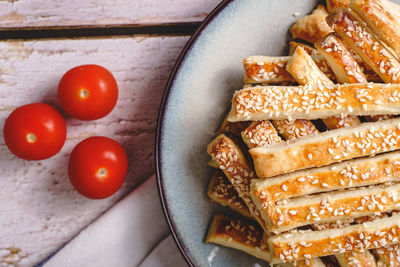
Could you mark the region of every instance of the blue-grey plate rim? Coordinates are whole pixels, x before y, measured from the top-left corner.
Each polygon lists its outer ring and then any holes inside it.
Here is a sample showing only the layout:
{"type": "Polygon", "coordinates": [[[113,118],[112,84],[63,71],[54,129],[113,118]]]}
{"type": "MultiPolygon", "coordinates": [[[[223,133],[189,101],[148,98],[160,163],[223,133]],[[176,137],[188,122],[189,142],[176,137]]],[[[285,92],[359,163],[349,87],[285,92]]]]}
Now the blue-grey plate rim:
{"type": "Polygon", "coordinates": [[[155,145],[155,167],[158,191],[163,211],[165,217],[174,239],[179,249],[189,266],[196,266],[191,259],[187,249],[181,239],[173,221],[170,216],[169,211],[168,204],[164,195],[163,182],[163,178],[161,168],[160,149],[161,139],[161,134],[165,112],[165,110],[172,85],[176,75],[180,68],[184,59],[202,32],[213,19],[229,4],[235,0],[224,0],[213,10],[209,14],[200,25],[184,47],[179,56],[171,72],[164,90],[158,114],[156,130],[155,145]]]}

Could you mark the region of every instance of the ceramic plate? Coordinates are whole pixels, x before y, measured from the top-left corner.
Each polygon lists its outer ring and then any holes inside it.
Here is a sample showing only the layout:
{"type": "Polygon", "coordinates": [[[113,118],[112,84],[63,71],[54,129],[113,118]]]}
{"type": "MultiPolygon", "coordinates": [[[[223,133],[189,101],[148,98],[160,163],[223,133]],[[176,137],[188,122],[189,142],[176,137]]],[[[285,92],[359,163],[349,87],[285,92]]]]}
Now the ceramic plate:
{"type": "Polygon", "coordinates": [[[298,19],[293,14],[307,15],[318,4],[317,0],[234,0],[223,2],[211,13],[185,47],[170,77],[160,110],[156,144],[156,165],[161,199],[168,222],[179,247],[190,265],[201,266],[254,266],[265,265],[261,261],[235,250],[204,243],[208,227],[214,213],[223,208],[210,202],[206,194],[206,189],[213,170],[205,164],[209,159],[206,149],[207,144],[215,137],[215,132],[228,109],[233,92],[243,86],[242,58],[252,55],[267,55],[272,56],[287,55],[288,29],[298,19]]]}

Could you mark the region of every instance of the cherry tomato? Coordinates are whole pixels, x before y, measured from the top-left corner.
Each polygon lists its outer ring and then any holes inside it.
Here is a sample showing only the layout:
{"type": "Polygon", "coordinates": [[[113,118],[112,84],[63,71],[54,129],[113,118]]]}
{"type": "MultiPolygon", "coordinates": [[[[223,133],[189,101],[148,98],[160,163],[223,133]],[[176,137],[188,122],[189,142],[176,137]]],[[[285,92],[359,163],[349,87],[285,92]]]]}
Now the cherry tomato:
{"type": "Polygon", "coordinates": [[[6,120],[3,131],[5,142],[10,151],[20,158],[31,160],[40,160],[48,158],[60,151],[64,144],[66,139],[66,125],[65,121],[59,112],[54,108],[49,105],[42,103],[33,103],[19,107],[12,112],[6,120]]]}
{"type": "Polygon", "coordinates": [[[110,138],[96,136],[98,137],[90,137],[80,142],[73,150],[69,159],[68,172],[70,181],[76,190],[83,195],[89,198],[100,199],[108,197],[115,193],[121,186],[125,178],[128,167],[128,161],[126,153],[120,144],[110,138]]]}
{"type": "Polygon", "coordinates": [[[74,68],[65,73],[60,82],[58,88],[58,95],[59,101],[64,111],[72,117],[82,120],[95,120],[103,117],[110,113],[116,104],[118,97],[118,89],[116,81],[112,74],[106,69],[97,65],[83,65],[74,68]]]}

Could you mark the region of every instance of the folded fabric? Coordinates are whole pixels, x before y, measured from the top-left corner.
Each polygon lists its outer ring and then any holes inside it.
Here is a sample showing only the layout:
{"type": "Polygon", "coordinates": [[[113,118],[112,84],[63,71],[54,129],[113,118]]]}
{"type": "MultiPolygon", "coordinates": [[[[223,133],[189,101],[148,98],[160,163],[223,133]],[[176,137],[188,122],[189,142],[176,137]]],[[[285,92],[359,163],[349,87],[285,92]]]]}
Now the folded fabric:
{"type": "Polygon", "coordinates": [[[175,266],[173,267],[188,266],[184,259],[177,247],[173,238],[172,235],[170,235],[162,241],[143,261],[138,267],[166,267],[175,266]]]}
{"type": "MultiPolygon", "coordinates": [[[[138,266],[146,257],[169,233],[169,229],[164,217],[161,207],[157,190],[156,181],[154,175],[131,193],[102,216],[86,228],[43,265],[47,267],[56,266],[116,266],[120,267],[129,266],[138,266]]],[[[171,257],[182,257],[179,253],[170,254],[171,257]]],[[[174,248],[177,246],[173,244],[174,248]]]]}

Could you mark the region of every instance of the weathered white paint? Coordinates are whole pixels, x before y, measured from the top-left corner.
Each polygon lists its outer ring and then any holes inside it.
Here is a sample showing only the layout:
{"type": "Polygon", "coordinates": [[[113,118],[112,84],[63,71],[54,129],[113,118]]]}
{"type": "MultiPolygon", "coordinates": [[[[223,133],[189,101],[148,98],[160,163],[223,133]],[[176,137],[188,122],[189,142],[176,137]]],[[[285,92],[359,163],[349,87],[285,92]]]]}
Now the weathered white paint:
{"type": "Polygon", "coordinates": [[[194,0],[134,0],[130,1],[122,0],[88,0],[84,1],[80,0],[61,1],[49,0],[0,0],[0,27],[43,26],[112,24],[141,23],[159,23],[172,22],[195,21],[200,21],[222,0],[204,0],[200,1],[194,0]]]}
{"type": "Polygon", "coordinates": [[[32,162],[21,160],[13,156],[5,147],[1,130],[0,137],[0,225],[0,264],[16,263],[20,266],[28,266],[37,263],[73,236],[81,229],[100,215],[134,187],[154,172],[153,161],[154,133],[158,108],[167,77],[180,51],[188,38],[184,37],[136,37],[130,38],[71,40],[60,40],[0,42],[0,129],[2,129],[6,118],[12,109],[20,105],[38,101],[43,101],[59,108],[56,97],[56,88],[59,80],[64,72],[77,65],[91,63],[100,64],[112,71],[118,81],[120,92],[117,106],[108,117],[92,122],[83,122],[68,118],[68,139],[60,154],[50,159],[39,162],[32,162]],[[114,138],[124,146],[129,155],[130,163],[130,172],[122,189],[114,196],[105,200],[89,200],[76,193],[69,183],[66,172],[68,156],[74,145],[88,135],[102,135],[114,138]]]}

